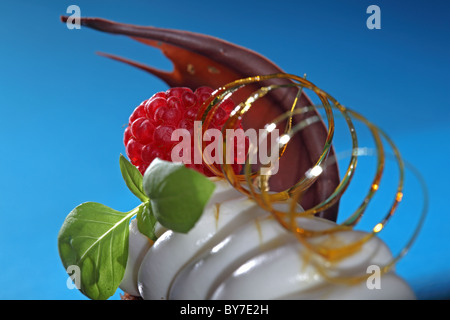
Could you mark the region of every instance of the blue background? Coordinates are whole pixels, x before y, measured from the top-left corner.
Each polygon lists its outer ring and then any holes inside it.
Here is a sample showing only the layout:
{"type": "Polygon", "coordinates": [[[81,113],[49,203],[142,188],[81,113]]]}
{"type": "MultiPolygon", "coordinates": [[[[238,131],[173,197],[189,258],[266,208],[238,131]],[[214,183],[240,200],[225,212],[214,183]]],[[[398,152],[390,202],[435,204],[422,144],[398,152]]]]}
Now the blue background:
{"type": "MultiPolygon", "coordinates": [[[[448,99],[450,76],[450,22],[448,1],[421,1],[350,0],[342,1],[169,1],[24,1],[2,0],[0,4],[0,138],[2,152],[0,162],[0,299],[86,299],[77,291],[66,288],[66,275],[57,252],[57,233],[67,214],[77,205],[86,201],[95,201],[126,212],[138,204],[123,182],[119,170],[119,154],[124,152],[122,141],[123,127],[135,106],[155,92],[167,89],[163,82],[141,71],[96,55],[96,51],[113,53],[168,70],[172,66],[157,50],[135,42],[125,37],[109,35],[85,28],[70,30],[58,20],[70,4],[79,5],[82,16],[102,17],[120,22],[188,30],[212,35],[252,49],[266,56],[287,72],[300,75],[307,74],[308,79],[332,95],[344,105],[361,113],[384,129],[398,145],[405,159],[412,163],[424,176],[430,192],[430,208],[421,232],[410,251],[397,265],[397,270],[410,284],[420,299],[450,298],[450,219],[447,205],[450,155],[448,142],[450,114],[448,99]],[[366,27],[367,7],[376,3],[381,9],[381,30],[370,30],[366,27]]],[[[404,198],[412,203],[400,211],[408,221],[417,221],[421,196],[416,187],[404,198]]],[[[386,241],[395,247],[398,239],[404,239],[402,223],[393,224],[386,241]]]]}

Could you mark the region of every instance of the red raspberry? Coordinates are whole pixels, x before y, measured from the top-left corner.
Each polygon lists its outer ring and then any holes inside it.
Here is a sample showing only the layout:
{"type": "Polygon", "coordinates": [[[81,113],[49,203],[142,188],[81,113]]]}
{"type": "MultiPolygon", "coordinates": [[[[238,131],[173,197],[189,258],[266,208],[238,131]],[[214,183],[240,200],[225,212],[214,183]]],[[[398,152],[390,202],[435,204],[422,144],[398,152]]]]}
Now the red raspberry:
{"type": "MultiPolygon", "coordinates": [[[[149,99],[141,103],[133,112],[129,118],[129,122],[124,134],[124,142],[127,155],[133,165],[135,165],[140,171],[143,174],[151,162],[157,157],[161,159],[170,161],[172,149],[178,142],[170,140],[173,131],[178,128],[187,129],[191,135],[191,163],[185,165],[194,169],[208,176],[212,175],[206,164],[194,164],[194,122],[197,117],[198,110],[205,100],[209,98],[214,89],[207,87],[200,87],[194,93],[191,89],[183,87],[169,88],[166,92],[159,92],[155,94],[149,99]]],[[[209,127],[220,129],[229,117],[231,111],[235,106],[231,99],[224,100],[215,113],[209,127]]],[[[233,168],[237,174],[241,170],[242,166],[238,164],[233,164],[233,168]]],[[[242,158],[242,155],[236,155],[235,151],[235,158],[242,158]]],[[[215,165],[220,169],[220,165],[215,165]]],[[[214,141],[208,143],[214,143],[214,141]]]]}

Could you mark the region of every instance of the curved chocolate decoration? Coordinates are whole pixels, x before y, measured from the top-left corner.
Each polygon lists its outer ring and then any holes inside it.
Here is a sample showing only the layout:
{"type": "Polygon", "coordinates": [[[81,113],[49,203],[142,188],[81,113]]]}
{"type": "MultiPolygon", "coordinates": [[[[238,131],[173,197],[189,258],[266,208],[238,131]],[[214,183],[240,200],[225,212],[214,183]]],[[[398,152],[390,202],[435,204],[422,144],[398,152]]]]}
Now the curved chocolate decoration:
{"type": "MultiPolygon", "coordinates": [[[[184,86],[194,89],[204,85],[216,88],[235,80],[252,76],[279,73],[283,71],[271,61],[255,52],[214,37],[185,31],[140,26],[118,23],[98,18],[81,18],[81,25],[105,32],[115,34],[126,35],[140,42],[160,49],[166,57],[172,61],[174,68],[171,72],[162,71],[127,59],[108,54],[100,53],[102,55],[134,66],[155,75],[172,87],[177,86],[184,86]]],[[[276,179],[271,179],[271,187],[275,190],[285,189],[293,185],[317,160],[321,153],[327,133],[323,123],[316,123],[309,126],[291,139],[285,154],[281,159],[279,172],[276,179]]],[[[243,121],[244,127],[263,128],[265,124],[279,115],[289,110],[298,89],[279,89],[270,93],[266,99],[257,102],[259,107],[253,107],[243,121]]],[[[310,208],[327,199],[339,183],[339,176],[337,164],[328,167],[305,194],[301,201],[302,206],[306,209],[310,208]]],[[[338,208],[337,204],[317,215],[330,220],[336,221],[338,208]]],[[[308,106],[313,104],[304,92],[298,102],[298,106],[308,106]]],[[[240,90],[243,98],[247,97],[255,90],[255,86],[248,86],[240,90]]],[[[293,120],[297,121],[318,113],[313,111],[306,115],[298,116],[293,120]]],[[[285,83],[290,80],[278,79],[270,82],[285,83]]],[[[66,23],[67,17],[63,16],[61,20],[66,23]]],[[[330,156],[335,154],[331,149],[330,156]]]]}

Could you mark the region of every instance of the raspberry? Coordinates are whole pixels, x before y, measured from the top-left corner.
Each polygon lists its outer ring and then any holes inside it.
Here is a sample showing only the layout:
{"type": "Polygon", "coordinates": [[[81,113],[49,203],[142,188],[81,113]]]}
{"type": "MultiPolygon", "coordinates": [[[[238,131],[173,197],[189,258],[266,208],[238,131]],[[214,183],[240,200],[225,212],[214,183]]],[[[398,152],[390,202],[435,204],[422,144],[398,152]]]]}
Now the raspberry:
{"type": "Polygon", "coordinates": [[[131,135],[137,140],[140,142],[145,144],[151,142],[153,138],[153,134],[155,130],[155,126],[154,125],[149,119],[145,118],[137,118],[131,125],[131,135]]]}
{"type": "MultiPolygon", "coordinates": [[[[170,140],[174,129],[185,129],[189,131],[191,139],[191,147],[190,151],[191,163],[184,165],[208,176],[212,175],[206,164],[194,164],[194,122],[197,118],[199,107],[212,95],[213,89],[206,87],[201,87],[193,92],[190,88],[181,87],[169,88],[166,92],[158,92],[135,108],[129,118],[129,122],[124,134],[123,140],[128,158],[143,174],[151,162],[156,158],[170,161],[172,149],[178,142],[170,140]]],[[[235,105],[230,98],[220,104],[213,117],[209,127],[221,130],[235,105]]],[[[243,167],[235,162],[232,166],[237,174],[243,167]]],[[[237,155],[235,150],[235,159],[244,157],[241,154],[237,155]]],[[[249,148],[246,142],[246,150],[249,148]]],[[[221,166],[217,164],[218,169],[221,166]]],[[[242,128],[239,123],[238,127],[242,128]]]]}

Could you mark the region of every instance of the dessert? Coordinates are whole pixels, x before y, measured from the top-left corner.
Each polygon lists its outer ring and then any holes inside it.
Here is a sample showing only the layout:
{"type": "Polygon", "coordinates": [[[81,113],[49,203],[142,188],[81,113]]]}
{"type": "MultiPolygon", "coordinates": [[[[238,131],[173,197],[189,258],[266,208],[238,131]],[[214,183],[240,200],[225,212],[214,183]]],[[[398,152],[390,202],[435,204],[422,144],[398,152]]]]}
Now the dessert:
{"type": "MultiPolygon", "coordinates": [[[[174,62],[175,69],[171,74],[111,55],[106,56],[138,67],[158,76],[172,87],[164,93],[157,93],[134,109],[124,134],[124,142],[130,162],[121,155],[120,168],[124,179],[131,192],[143,202],[136,209],[123,213],[90,201],[80,205],[69,214],[58,236],[59,252],[65,267],[76,265],[81,269],[81,291],[92,299],[107,299],[120,287],[129,296],[150,299],[409,299],[415,297],[410,288],[392,269],[397,259],[377,236],[402,198],[401,180],[389,215],[368,232],[352,230],[379,186],[384,159],[381,137],[396,150],[384,133],[359,114],[342,106],[332,97],[305,79],[284,73],[270,61],[251,51],[211,37],[179,31],[119,24],[101,19],[83,18],[81,24],[103,31],[128,35],[141,42],[158,47],[174,62]],[[174,143],[169,137],[176,128],[192,133],[186,125],[186,119],[199,121],[203,129],[214,127],[221,133],[240,128],[256,128],[267,137],[281,130],[282,134],[268,144],[251,144],[245,151],[245,163],[227,160],[227,139],[223,137],[223,153],[220,164],[208,162],[205,157],[193,165],[172,162],[174,143]],[[354,173],[359,150],[353,123],[355,119],[367,125],[375,138],[379,165],[369,191],[358,210],[340,225],[335,222],[340,197],[346,189],[354,173]],[[342,180],[338,179],[337,161],[331,144],[333,136],[333,108],[343,114],[352,136],[352,151],[349,165],[342,180]],[[327,128],[305,92],[307,89],[318,96],[325,109],[327,128]],[[207,96],[197,105],[196,112],[181,104],[183,94],[198,97],[203,91],[207,96]],[[272,156],[276,150],[277,156],[267,163],[250,162],[263,146],[268,147],[272,156]],[[230,96],[234,103],[228,103],[230,96]]],[[[204,141],[188,150],[206,152],[204,141]]],[[[396,155],[402,170],[402,159],[396,155]]]]}

